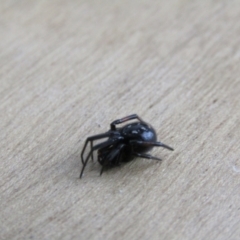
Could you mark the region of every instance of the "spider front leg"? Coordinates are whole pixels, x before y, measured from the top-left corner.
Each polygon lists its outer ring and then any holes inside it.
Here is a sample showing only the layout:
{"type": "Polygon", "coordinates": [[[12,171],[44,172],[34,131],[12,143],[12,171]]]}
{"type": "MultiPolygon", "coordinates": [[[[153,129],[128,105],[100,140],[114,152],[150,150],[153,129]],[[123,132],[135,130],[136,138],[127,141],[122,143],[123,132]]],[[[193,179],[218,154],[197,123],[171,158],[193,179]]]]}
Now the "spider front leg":
{"type": "Polygon", "coordinates": [[[162,159],[155,157],[149,154],[141,153],[137,153],[133,152],[132,155],[143,158],[156,160],[161,161],[162,161],[162,159]]]}
{"type": "Polygon", "coordinates": [[[82,169],[80,173],[80,178],[81,178],[85,168],[90,157],[93,153],[94,151],[99,149],[102,148],[107,147],[115,143],[115,140],[110,139],[106,141],[98,144],[94,146],[93,147],[90,151],[85,161],[83,161],[83,165],[82,169]]]}
{"type": "MultiPolygon", "coordinates": [[[[90,140],[91,144],[91,151],[93,148],[93,141],[104,138],[108,137],[113,133],[111,132],[106,132],[106,133],[95,135],[87,138],[84,145],[83,149],[81,153],[81,160],[83,165],[84,163],[83,156],[87,145],[90,140]]],[[[93,153],[91,156],[92,160],[93,158],[93,153]]]]}
{"type": "Polygon", "coordinates": [[[116,148],[117,149],[112,150],[103,160],[102,169],[101,167],[100,176],[101,176],[104,170],[104,169],[108,164],[109,163],[116,158],[116,162],[113,164],[116,166],[118,166],[120,162],[119,161],[120,156],[122,149],[127,145],[123,144],[119,144],[116,148]]]}
{"type": "Polygon", "coordinates": [[[131,114],[133,115],[130,115],[120,119],[114,121],[110,124],[111,130],[116,130],[116,125],[119,124],[123,123],[127,121],[137,119],[141,122],[145,122],[136,114],[131,114]]]}
{"type": "Polygon", "coordinates": [[[130,143],[132,146],[135,145],[148,147],[152,147],[156,146],[163,147],[169,150],[173,151],[175,150],[171,147],[167,145],[160,142],[147,142],[135,140],[131,140],[130,143]]]}
{"type": "MultiPolygon", "coordinates": [[[[160,146],[172,151],[174,150],[174,149],[168,146],[167,145],[160,142],[147,142],[141,141],[134,140],[130,141],[131,146],[132,144],[132,149],[134,145],[147,147],[160,146]]],[[[153,156],[149,154],[143,153],[139,153],[135,152],[132,150],[132,155],[148,159],[151,159],[161,161],[161,159],[153,156]]]]}

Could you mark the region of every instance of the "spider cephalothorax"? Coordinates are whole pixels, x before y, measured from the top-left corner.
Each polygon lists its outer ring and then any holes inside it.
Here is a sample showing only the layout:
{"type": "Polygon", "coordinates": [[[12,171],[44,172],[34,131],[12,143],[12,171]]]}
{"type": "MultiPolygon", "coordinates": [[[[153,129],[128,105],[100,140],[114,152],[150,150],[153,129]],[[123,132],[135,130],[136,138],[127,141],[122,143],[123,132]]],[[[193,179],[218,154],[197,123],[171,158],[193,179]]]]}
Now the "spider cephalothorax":
{"type": "Polygon", "coordinates": [[[157,142],[157,136],[155,131],[151,125],[145,122],[137,115],[133,114],[124,118],[113,121],[110,125],[110,129],[108,132],[97,135],[92,136],[87,138],[81,154],[81,157],[83,166],[80,174],[80,178],[81,178],[87,163],[90,157],[93,159],[93,153],[96,149],[98,152],[98,161],[102,166],[100,176],[105,168],[119,166],[123,162],[131,161],[135,156],[144,158],[157,160],[161,160],[161,159],[150,155],[145,153],[151,150],[155,146],[160,146],[170,150],[174,149],[160,142],[157,142]],[[124,126],[120,128],[116,128],[116,125],[137,118],[138,122],[131,123],[124,126]],[[88,142],[92,143],[91,144],[91,149],[87,156],[85,161],[83,157],[88,142]],[[93,141],[104,138],[107,138],[107,140],[94,146],[93,145],[93,141]]]}

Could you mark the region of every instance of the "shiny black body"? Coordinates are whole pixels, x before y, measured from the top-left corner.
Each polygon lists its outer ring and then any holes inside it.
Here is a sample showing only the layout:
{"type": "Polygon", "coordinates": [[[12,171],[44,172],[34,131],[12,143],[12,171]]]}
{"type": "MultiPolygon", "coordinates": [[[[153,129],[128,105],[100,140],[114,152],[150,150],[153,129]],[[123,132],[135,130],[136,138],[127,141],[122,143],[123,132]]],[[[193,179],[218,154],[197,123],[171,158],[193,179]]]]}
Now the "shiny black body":
{"type": "Polygon", "coordinates": [[[160,146],[170,150],[174,149],[160,142],[157,142],[157,136],[155,131],[151,125],[145,122],[139,117],[135,114],[116,120],[111,123],[109,131],[105,133],[89,137],[87,139],[83,148],[81,155],[82,162],[83,166],[80,175],[81,179],[83,172],[90,157],[93,159],[93,153],[96,149],[98,152],[98,161],[102,166],[101,173],[102,175],[103,170],[107,168],[118,166],[123,162],[126,162],[132,160],[136,156],[144,158],[158,160],[162,160],[145,153],[151,150],[155,146],[160,146]],[[85,161],[83,157],[88,142],[92,143],[91,144],[91,149],[87,156],[85,161]],[[117,128],[116,125],[135,119],[139,122],[130,123],[120,128],[117,128]],[[103,138],[107,138],[107,140],[94,146],[93,145],[93,141],[103,138]]]}

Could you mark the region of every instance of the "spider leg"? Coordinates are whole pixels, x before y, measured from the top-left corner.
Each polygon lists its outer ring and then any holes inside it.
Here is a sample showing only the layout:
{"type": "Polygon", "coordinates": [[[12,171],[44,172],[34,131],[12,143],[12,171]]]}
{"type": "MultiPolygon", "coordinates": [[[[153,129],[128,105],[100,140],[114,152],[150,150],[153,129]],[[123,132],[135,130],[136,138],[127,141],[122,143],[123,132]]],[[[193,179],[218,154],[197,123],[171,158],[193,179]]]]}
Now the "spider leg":
{"type": "Polygon", "coordinates": [[[142,158],[151,159],[155,160],[162,161],[162,159],[155,157],[149,154],[141,153],[137,153],[133,152],[132,155],[137,156],[142,158]]]}
{"type": "Polygon", "coordinates": [[[103,165],[102,165],[100,173],[100,177],[102,174],[105,166],[103,165]]]}
{"type": "Polygon", "coordinates": [[[148,146],[156,146],[163,147],[169,150],[173,151],[174,149],[171,147],[167,145],[160,142],[148,142],[133,140],[129,142],[131,143],[129,144],[133,145],[148,146]]]}
{"type": "MultiPolygon", "coordinates": [[[[89,141],[91,142],[91,150],[93,147],[93,141],[89,141]]],[[[93,160],[93,152],[91,156],[92,162],[93,160]]]]}
{"type": "Polygon", "coordinates": [[[120,164],[120,158],[122,149],[126,146],[125,144],[121,144],[119,147],[119,150],[117,159],[117,163],[120,164]]]}
{"type": "Polygon", "coordinates": [[[137,119],[141,122],[145,122],[136,114],[131,114],[133,115],[130,115],[120,119],[118,119],[114,121],[110,124],[111,130],[116,130],[116,126],[115,125],[122,123],[123,123],[130,120],[137,119]]]}
{"type": "Polygon", "coordinates": [[[112,160],[117,156],[119,157],[117,159],[119,164],[119,159],[120,153],[122,149],[125,145],[126,144],[120,144],[120,145],[115,148],[117,149],[112,150],[110,154],[109,153],[103,161],[103,163],[100,173],[100,177],[102,174],[104,169],[107,164],[106,163],[111,161],[112,160]]]}
{"type": "MultiPolygon", "coordinates": [[[[88,137],[85,142],[83,149],[81,153],[81,160],[83,165],[84,163],[83,156],[87,145],[90,140],[91,144],[91,151],[93,148],[93,141],[96,140],[108,137],[112,134],[111,132],[107,132],[105,133],[96,135],[88,137]]],[[[92,161],[93,159],[93,152],[91,155],[92,161]]]]}
{"type": "Polygon", "coordinates": [[[109,140],[108,140],[104,142],[98,144],[94,146],[93,147],[90,151],[84,163],[84,160],[83,162],[83,166],[80,174],[80,178],[81,178],[84,170],[90,157],[93,153],[96,150],[101,148],[106,147],[113,144],[116,141],[111,139],[109,140]]]}

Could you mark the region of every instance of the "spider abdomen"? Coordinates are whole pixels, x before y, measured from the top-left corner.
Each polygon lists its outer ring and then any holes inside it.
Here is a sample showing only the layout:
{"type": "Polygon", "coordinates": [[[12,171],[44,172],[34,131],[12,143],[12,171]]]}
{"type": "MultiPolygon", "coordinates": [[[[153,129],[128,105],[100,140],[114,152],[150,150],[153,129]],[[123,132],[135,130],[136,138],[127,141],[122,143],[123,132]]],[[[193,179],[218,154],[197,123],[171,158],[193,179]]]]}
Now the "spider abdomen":
{"type": "MultiPolygon", "coordinates": [[[[137,122],[135,123],[129,124],[125,126],[121,129],[120,133],[124,139],[124,141],[128,144],[130,141],[134,140],[146,142],[154,142],[157,140],[157,136],[155,130],[148,124],[144,122],[137,122]]],[[[146,152],[152,149],[152,146],[134,146],[134,150],[137,152],[146,152]]]]}

